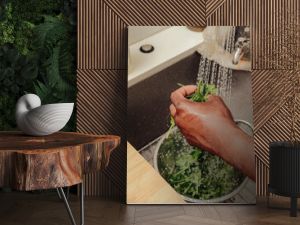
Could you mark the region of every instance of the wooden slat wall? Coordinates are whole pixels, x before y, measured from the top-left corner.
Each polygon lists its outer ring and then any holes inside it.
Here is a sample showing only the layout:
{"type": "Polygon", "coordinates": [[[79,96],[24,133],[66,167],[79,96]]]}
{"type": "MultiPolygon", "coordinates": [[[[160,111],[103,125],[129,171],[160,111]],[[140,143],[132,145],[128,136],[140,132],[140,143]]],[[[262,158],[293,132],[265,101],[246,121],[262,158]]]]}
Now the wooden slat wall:
{"type": "Polygon", "coordinates": [[[210,26],[233,26],[237,25],[244,26],[250,26],[251,22],[252,7],[251,7],[253,3],[253,0],[229,0],[221,1],[211,0],[208,2],[213,2],[216,4],[217,2],[221,2],[221,4],[215,5],[214,4],[215,10],[213,11],[211,10],[207,12],[207,25],[210,26]]]}
{"type": "MultiPolygon", "coordinates": [[[[255,140],[257,175],[257,195],[265,195],[268,181],[268,141],[285,140],[290,137],[291,129],[291,116],[284,93],[290,90],[290,83],[296,78],[298,73],[294,71],[296,64],[293,60],[289,63],[282,63],[287,54],[279,54],[274,57],[272,52],[286,52],[286,38],[289,33],[280,24],[290,22],[300,22],[300,4],[298,0],[159,0],[78,0],[78,95],[77,126],[79,132],[104,134],[111,133],[122,135],[123,140],[121,147],[113,154],[109,168],[102,174],[93,174],[85,179],[87,195],[97,195],[124,200],[126,195],[126,129],[127,51],[127,33],[126,26],[131,25],[219,25],[250,25],[252,33],[252,63],[253,73],[252,77],[254,110],[255,140]],[[267,59],[272,56],[272,61],[267,59]]],[[[297,127],[297,133],[300,133],[300,128],[297,127]]]]}
{"type": "Polygon", "coordinates": [[[111,8],[127,25],[136,26],[176,26],[187,25],[191,26],[198,25],[206,25],[205,8],[205,0],[186,0],[182,1],[178,0],[149,0],[145,1],[141,0],[104,0],[105,4],[111,8]]]}
{"type": "Polygon", "coordinates": [[[285,56],[287,49],[284,49],[286,40],[285,38],[289,35],[289,32],[283,24],[292,23],[292,18],[296,18],[299,14],[299,1],[295,0],[268,0],[264,1],[260,0],[254,0],[253,3],[253,13],[251,21],[252,34],[254,35],[252,39],[253,49],[253,53],[252,57],[253,65],[252,64],[253,69],[266,69],[270,70],[279,69],[294,69],[294,62],[287,63],[285,56]],[[277,55],[272,53],[274,52],[281,53],[277,55]],[[266,56],[269,60],[264,60],[266,56]],[[268,38],[272,35],[272,39],[268,38]],[[271,60],[274,63],[270,63],[271,60]]]}
{"type": "Polygon", "coordinates": [[[126,48],[127,44],[127,26],[119,16],[102,0],[78,0],[78,55],[77,59],[78,63],[78,69],[109,69],[107,70],[123,69],[127,69],[127,52],[126,48]]]}
{"type": "MultiPolygon", "coordinates": [[[[223,5],[226,0],[206,0],[206,18],[210,18],[212,14],[216,14],[217,9],[223,6],[223,5]]],[[[208,20],[207,21],[208,23],[208,20]]]]}
{"type": "Polygon", "coordinates": [[[109,166],[103,173],[99,173],[88,175],[85,179],[86,195],[91,196],[102,196],[114,199],[119,199],[125,201],[126,183],[126,116],[127,74],[126,70],[106,70],[84,69],[77,69],[77,84],[78,88],[77,105],[77,128],[79,132],[95,134],[113,134],[120,135],[122,138],[120,147],[112,153],[109,166]]]}
{"type": "Polygon", "coordinates": [[[255,147],[257,158],[256,169],[257,167],[257,196],[266,196],[268,180],[268,145],[270,141],[285,140],[289,140],[291,136],[292,121],[291,120],[292,114],[287,104],[288,98],[287,94],[292,92],[293,82],[297,77],[297,73],[291,70],[295,68],[295,61],[286,62],[286,51],[291,51],[292,46],[289,47],[287,37],[290,36],[289,32],[283,24],[292,23],[293,18],[299,18],[299,0],[266,0],[268,1],[254,0],[253,5],[251,22],[252,36],[252,68],[254,69],[252,77],[253,84],[254,118],[255,134],[254,132],[255,147]]]}

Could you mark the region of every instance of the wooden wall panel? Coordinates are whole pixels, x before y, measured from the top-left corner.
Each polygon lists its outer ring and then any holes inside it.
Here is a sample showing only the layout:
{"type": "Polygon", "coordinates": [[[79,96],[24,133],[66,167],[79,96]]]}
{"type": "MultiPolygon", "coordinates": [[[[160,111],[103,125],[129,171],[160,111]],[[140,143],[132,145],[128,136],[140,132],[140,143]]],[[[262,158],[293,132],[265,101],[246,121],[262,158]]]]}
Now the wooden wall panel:
{"type": "Polygon", "coordinates": [[[206,13],[207,23],[208,21],[208,17],[209,19],[211,15],[215,13],[218,8],[223,6],[223,3],[227,0],[206,0],[206,13]]]}
{"type": "Polygon", "coordinates": [[[253,98],[254,122],[256,131],[260,130],[277,111],[282,107],[283,107],[288,98],[288,94],[292,92],[293,87],[293,83],[295,80],[296,72],[292,70],[253,70],[252,73],[252,82],[253,90],[252,88],[253,98]]]}
{"type": "Polygon", "coordinates": [[[287,94],[292,92],[294,82],[297,76],[296,72],[291,70],[295,68],[296,63],[294,59],[290,54],[297,46],[292,46],[291,42],[295,42],[288,37],[293,37],[292,30],[287,29],[286,25],[296,23],[299,17],[299,1],[295,0],[268,0],[264,1],[258,0],[254,0],[252,8],[251,28],[252,34],[252,68],[256,70],[252,74],[252,80],[254,108],[255,146],[257,157],[256,165],[257,171],[257,196],[265,196],[267,192],[268,177],[268,145],[271,141],[282,140],[290,140],[292,125],[290,107],[287,103],[288,98],[287,94]]]}
{"type": "Polygon", "coordinates": [[[211,8],[207,8],[207,25],[210,26],[233,26],[237,25],[242,26],[250,26],[251,23],[252,7],[253,0],[228,0],[222,1],[210,0],[211,4],[210,5],[214,6],[214,12],[211,6],[211,8]]]}
{"type": "MultiPolygon", "coordinates": [[[[254,111],[255,141],[257,176],[257,195],[265,195],[268,181],[268,141],[279,140],[287,140],[290,136],[292,123],[289,105],[285,93],[289,93],[294,86],[289,84],[296,79],[299,73],[292,71],[298,65],[294,58],[287,63],[287,59],[292,52],[300,47],[298,38],[292,41],[298,42],[298,46],[294,47],[290,40],[293,35],[291,29],[286,29],[285,24],[300,23],[300,5],[299,0],[159,0],[78,0],[78,124],[78,131],[89,133],[113,133],[122,135],[123,139],[122,146],[113,155],[110,166],[105,173],[91,175],[85,179],[88,195],[99,195],[121,199],[125,199],[126,191],[126,147],[124,143],[126,136],[126,96],[127,41],[127,33],[126,26],[131,25],[239,25],[250,25],[252,36],[252,67],[254,71],[252,76],[254,111]]],[[[300,134],[300,129],[297,125],[296,134],[300,134]]]]}
{"type": "Polygon", "coordinates": [[[119,16],[105,4],[104,0],[78,0],[78,50],[77,59],[78,69],[127,69],[127,26],[119,16]]]}
{"type": "Polygon", "coordinates": [[[127,106],[126,102],[127,90],[127,72],[123,70],[86,70],[78,69],[77,74],[77,85],[78,89],[77,104],[77,130],[82,133],[99,134],[115,134],[121,136],[121,146],[112,153],[108,168],[101,174],[91,174],[85,178],[86,192],[87,195],[92,196],[98,195],[111,198],[125,200],[126,186],[126,116],[127,106]]]}
{"type": "Polygon", "coordinates": [[[149,0],[145,1],[139,0],[105,0],[105,2],[127,25],[136,26],[179,26],[185,25],[192,26],[200,25],[204,26],[206,22],[205,0],[149,0]]]}
{"type": "Polygon", "coordinates": [[[293,36],[293,31],[287,29],[286,25],[296,22],[299,15],[299,10],[300,2],[297,0],[254,0],[252,4],[252,16],[251,20],[252,38],[252,69],[267,69],[271,70],[278,69],[293,69],[295,65],[294,61],[288,62],[286,55],[290,54],[291,49],[290,40],[288,40],[288,36],[293,36]]]}

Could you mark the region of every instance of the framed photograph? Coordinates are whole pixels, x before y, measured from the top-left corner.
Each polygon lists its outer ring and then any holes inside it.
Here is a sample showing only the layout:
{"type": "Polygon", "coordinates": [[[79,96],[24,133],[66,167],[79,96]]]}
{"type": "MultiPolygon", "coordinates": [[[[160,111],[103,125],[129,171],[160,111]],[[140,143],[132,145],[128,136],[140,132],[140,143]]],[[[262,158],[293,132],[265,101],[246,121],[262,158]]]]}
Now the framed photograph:
{"type": "Polygon", "coordinates": [[[129,141],[127,164],[127,204],[160,204],[197,203],[201,204],[218,203],[242,204],[255,203],[256,196],[255,187],[255,161],[253,141],[253,118],[251,80],[251,69],[250,28],[239,26],[214,26],[200,27],[178,26],[128,26],[128,103],[127,136],[129,141]]]}

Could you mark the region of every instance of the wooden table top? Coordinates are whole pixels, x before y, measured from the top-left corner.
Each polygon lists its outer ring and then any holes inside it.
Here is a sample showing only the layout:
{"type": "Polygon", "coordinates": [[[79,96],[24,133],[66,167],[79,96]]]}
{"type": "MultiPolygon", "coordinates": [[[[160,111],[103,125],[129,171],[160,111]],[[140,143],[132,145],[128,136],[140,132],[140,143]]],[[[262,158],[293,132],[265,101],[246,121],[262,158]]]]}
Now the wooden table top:
{"type": "Polygon", "coordinates": [[[0,187],[10,187],[19,190],[26,190],[47,189],[74,185],[82,182],[82,177],[84,174],[91,173],[104,169],[108,164],[111,152],[120,144],[120,137],[111,135],[91,135],[68,132],[59,132],[46,136],[36,137],[25,135],[20,132],[0,132],[0,187]]]}
{"type": "Polygon", "coordinates": [[[133,146],[127,143],[127,198],[127,204],[184,204],[186,203],[183,199],[160,175],[138,152],[133,146]]]}

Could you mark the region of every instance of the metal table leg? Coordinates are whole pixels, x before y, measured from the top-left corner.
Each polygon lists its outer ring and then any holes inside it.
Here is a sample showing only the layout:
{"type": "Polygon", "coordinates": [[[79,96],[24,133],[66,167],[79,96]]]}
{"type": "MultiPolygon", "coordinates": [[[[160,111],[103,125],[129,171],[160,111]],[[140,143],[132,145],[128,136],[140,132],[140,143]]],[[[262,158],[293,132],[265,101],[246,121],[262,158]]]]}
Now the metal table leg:
{"type": "Polygon", "coordinates": [[[79,186],[80,190],[80,224],[83,225],[84,225],[84,186],[82,182],[79,186]]]}
{"type": "Polygon", "coordinates": [[[290,202],[291,200],[290,205],[291,203],[290,210],[290,216],[293,217],[297,217],[297,198],[298,197],[295,196],[291,197],[290,202]]]}
{"type": "MultiPolygon", "coordinates": [[[[58,197],[62,199],[66,208],[71,221],[72,225],[77,225],[75,220],[71,209],[65,194],[63,190],[63,188],[59,187],[61,188],[57,188],[58,197]]],[[[78,185],[80,190],[80,225],[84,225],[84,187],[82,183],[81,183],[78,185]]]]}
{"type": "MultiPolygon", "coordinates": [[[[66,196],[67,201],[69,199],[70,191],[70,187],[66,187],[66,191],[63,191],[67,193],[65,194],[66,196]]],[[[61,195],[60,197],[60,193],[57,189],[57,192],[59,199],[62,199],[61,195]]]]}

